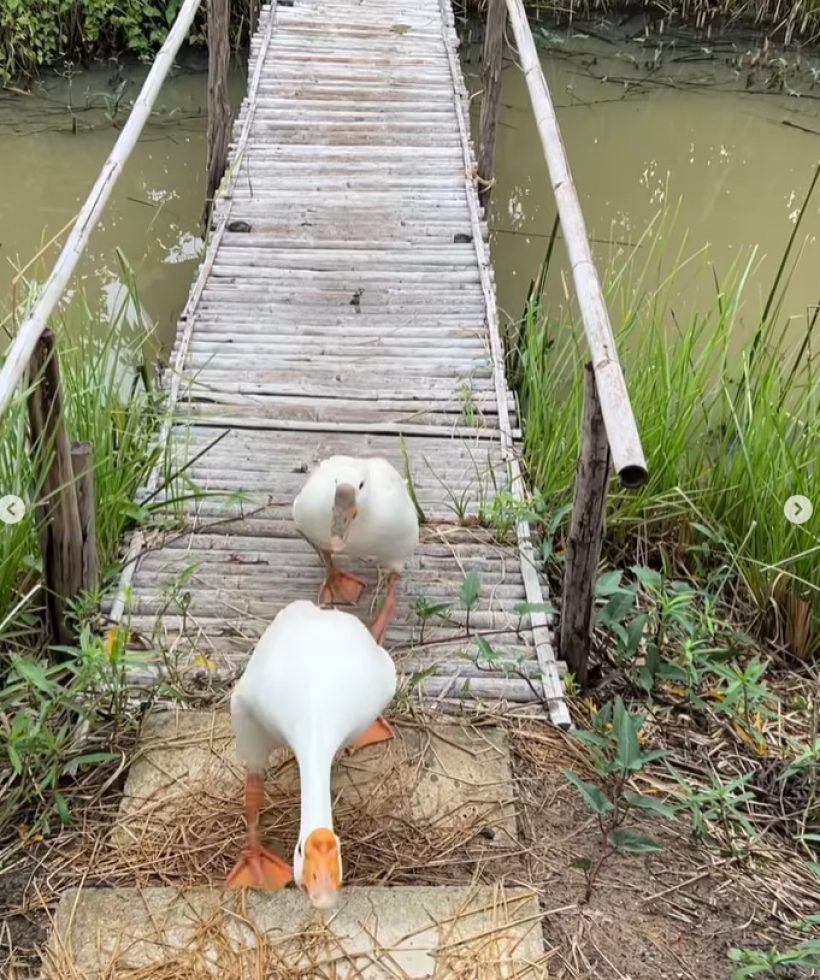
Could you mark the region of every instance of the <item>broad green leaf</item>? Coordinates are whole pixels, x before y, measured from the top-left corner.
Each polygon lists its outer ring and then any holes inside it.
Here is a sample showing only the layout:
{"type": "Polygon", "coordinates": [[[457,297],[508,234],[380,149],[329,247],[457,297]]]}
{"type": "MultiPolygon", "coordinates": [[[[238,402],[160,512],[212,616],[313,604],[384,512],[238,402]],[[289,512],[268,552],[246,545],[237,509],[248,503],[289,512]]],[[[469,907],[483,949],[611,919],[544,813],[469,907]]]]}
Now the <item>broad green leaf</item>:
{"type": "Polygon", "coordinates": [[[44,668],[35,661],[27,657],[21,656],[15,656],[12,661],[15,670],[22,678],[35,687],[46,693],[51,693],[54,689],[54,682],[50,680],[44,668]]]}
{"type": "Polygon", "coordinates": [[[643,566],[636,565],[631,567],[631,570],[645,590],[649,591],[660,592],[662,588],[663,580],[661,575],[653,569],[643,566]]]}
{"type": "Polygon", "coordinates": [[[460,594],[461,602],[465,609],[471,610],[476,604],[478,600],[480,591],[480,579],[477,572],[471,570],[465,577],[462,583],[460,594]]]}
{"type": "Polygon", "coordinates": [[[498,653],[482,635],[477,638],[477,644],[480,657],[492,662],[496,661],[499,657],[498,653]]]}
{"type": "Polygon", "coordinates": [[[571,866],[586,872],[590,870],[592,866],[592,861],[588,858],[580,857],[575,859],[571,862],[571,866]]]}
{"type": "Polygon", "coordinates": [[[613,805],[607,798],[599,787],[594,784],[583,781],[573,773],[564,770],[563,775],[578,791],[586,804],[594,813],[601,815],[613,809],[613,805]]]}
{"type": "Polygon", "coordinates": [[[700,523],[692,522],[691,526],[699,532],[703,536],[709,540],[720,543],[721,539],[714,531],[700,523]]]}
{"type": "Polygon", "coordinates": [[[611,832],[610,839],[615,848],[625,853],[658,853],[663,849],[653,840],[628,829],[621,828],[611,832]]]}
{"type": "MultiPolygon", "coordinates": [[[[624,620],[629,612],[633,610],[635,603],[635,594],[626,590],[619,590],[612,594],[604,607],[598,610],[595,617],[596,623],[611,627],[616,624],[620,625],[624,620]]],[[[624,646],[626,638],[624,633],[624,646]]]]}
{"type": "Polygon", "coordinates": [[[54,797],[55,808],[62,823],[64,825],[68,824],[70,820],[70,810],[68,802],[62,794],[57,792],[54,797]]]}
{"type": "Polygon", "coordinates": [[[608,740],[606,736],[596,732],[581,729],[572,732],[572,737],[583,743],[591,746],[605,748],[608,744],[608,740]]]}
{"type": "Polygon", "coordinates": [[[521,603],[516,605],[513,610],[517,616],[522,616],[537,613],[542,613],[548,616],[554,616],[557,612],[552,603],[547,601],[540,603],[521,603]]]}
{"type": "Polygon", "coordinates": [[[625,773],[632,771],[640,767],[640,748],[638,742],[636,730],[636,720],[629,712],[620,697],[616,699],[614,711],[614,732],[617,744],[616,759],[621,771],[625,773]]]}
{"type": "Polygon", "coordinates": [[[7,746],[7,751],[9,760],[16,775],[20,775],[23,770],[23,765],[21,757],[12,743],[8,741],[7,746]]]}
{"type": "Polygon", "coordinates": [[[791,924],[792,927],[804,932],[813,931],[816,929],[820,929],[820,913],[805,916],[791,924]]]}
{"type": "Polygon", "coordinates": [[[595,591],[597,596],[605,597],[613,594],[620,589],[622,577],[622,572],[618,570],[614,570],[603,574],[598,578],[595,591]]]}
{"type": "Polygon", "coordinates": [[[674,819],[676,812],[674,808],[651,797],[629,792],[624,793],[624,800],[629,806],[649,812],[653,813],[665,819],[674,819]]]}
{"type": "Polygon", "coordinates": [[[626,634],[627,638],[625,646],[625,651],[628,656],[634,656],[639,647],[648,618],[648,614],[640,614],[627,627],[626,634]]]}

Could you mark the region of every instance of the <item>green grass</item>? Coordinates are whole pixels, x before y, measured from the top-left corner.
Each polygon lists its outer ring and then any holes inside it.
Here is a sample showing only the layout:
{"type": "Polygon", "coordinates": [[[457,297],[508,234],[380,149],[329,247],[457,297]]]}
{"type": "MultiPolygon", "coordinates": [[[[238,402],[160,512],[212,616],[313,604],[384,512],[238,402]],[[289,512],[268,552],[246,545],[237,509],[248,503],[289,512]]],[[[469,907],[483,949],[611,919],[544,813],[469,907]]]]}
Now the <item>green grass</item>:
{"type": "MultiPolygon", "coordinates": [[[[68,432],[71,440],[89,440],[93,448],[98,554],[104,577],[112,576],[123,531],[141,517],[140,508],[133,502],[135,493],[159,458],[155,440],[160,421],[158,397],[145,388],[141,339],[130,339],[122,310],[110,324],[102,324],[83,306],[70,322],[64,322],[56,328],[68,432]]],[[[0,641],[9,648],[38,646],[37,619],[33,612],[39,604],[40,556],[33,510],[29,505],[25,519],[16,525],[0,524],[0,551],[4,559],[0,567],[0,641]]],[[[0,433],[0,485],[3,493],[15,493],[28,503],[35,494],[42,460],[33,465],[28,444],[27,390],[22,386],[4,418],[0,433]]]]}
{"type": "MultiPolygon", "coordinates": [[[[790,242],[762,321],[751,333],[740,317],[744,294],[755,269],[754,254],[717,288],[711,306],[682,324],[674,316],[675,285],[688,260],[680,258],[672,275],[657,272],[664,247],[664,223],[660,218],[628,260],[607,278],[612,322],[621,324],[617,340],[650,473],[649,484],[638,494],[612,486],[607,518],[611,544],[616,548],[639,537],[722,587],[724,598],[755,608],[759,632],[785,643],[798,658],[815,657],[820,649],[820,499],[817,494],[820,447],[820,390],[811,358],[813,322],[807,323],[797,339],[782,326],[782,302],[794,261],[790,242]],[[790,524],[783,515],[784,501],[796,492],[815,498],[816,513],[803,527],[790,524]]],[[[533,301],[518,329],[512,360],[525,423],[525,452],[531,479],[554,509],[570,500],[575,476],[583,390],[583,363],[589,358],[579,323],[553,321],[533,301]]]]}
{"type": "MultiPolygon", "coordinates": [[[[4,725],[0,748],[0,841],[17,825],[24,824],[32,831],[48,831],[51,825],[69,819],[71,787],[78,772],[111,760],[111,741],[126,724],[125,637],[122,630],[106,643],[97,595],[80,597],[72,610],[78,630],[76,645],[56,658],[48,655],[42,623],[43,591],[41,559],[33,508],[43,463],[53,448],[46,445],[32,460],[29,448],[27,389],[22,385],[0,425],[0,489],[21,496],[28,506],[25,518],[17,525],[0,524],[0,714],[4,725]]],[[[156,439],[161,420],[159,396],[146,388],[143,359],[144,336],[134,336],[125,322],[125,304],[110,323],[100,322],[85,306],[74,303],[72,316],[55,326],[69,439],[91,441],[93,448],[97,534],[102,589],[113,584],[118,572],[118,550],[125,530],[146,519],[147,509],[134,504],[134,495],[160,457],[156,439]]]]}

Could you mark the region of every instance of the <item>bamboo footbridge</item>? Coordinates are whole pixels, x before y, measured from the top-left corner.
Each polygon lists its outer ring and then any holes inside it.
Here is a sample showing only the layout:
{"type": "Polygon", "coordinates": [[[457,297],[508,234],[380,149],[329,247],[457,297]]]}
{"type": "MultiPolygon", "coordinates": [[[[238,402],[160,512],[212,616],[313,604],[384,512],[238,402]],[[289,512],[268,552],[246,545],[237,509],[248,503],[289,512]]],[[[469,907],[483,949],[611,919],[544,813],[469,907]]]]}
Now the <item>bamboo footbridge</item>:
{"type": "MultiPolygon", "coordinates": [[[[173,531],[139,531],[128,544],[122,580],[106,607],[109,617],[162,652],[134,673],[135,683],[153,682],[167,668],[230,677],[240,670],[259,635],[282,607],[296,598],[316,598],[323,572],[320,560],[292,526],[291,503],[313,465],[330,454],[383,455],[408,476],[423,517],[421,543],[400,584],[398,612],[386,641],[415,696],[455,709],[470,699],[546,708],[555,724],[569,725],[552,625],[524,511],[527,495],[518,456],[521,420],[506,380],[484,208],[492,175],[505,25],[510,26],[535,107],[590,352],[582,450],[564,591],[565,657],[577,674],[586,668],[575,648],[587,646],[608,472],[612,466],[627,486],[642,483],[646,468],[560,135],[520,0],[492,0],[488,13],[479,162],[471,148],[468,106],[450,0],[281,0],[261,10],[251,46],[248,91],[228,140],[220,65],[228,56],[215,40],[218,18],[227,19],[227,2],[214,1],[209,12],[211,70],[210,171],[225,172],[213,202],[206,253],[182,316],[165,383],[169,413],[162,434],[167,457],[142,496],[178,495],[179,480],[166,488],[164,476],[181,472],[196,488],[173,531]],[[480,586],[475,606],[462,595],[465,578],[475,572],[480,586]]],[[[0,374],[0,413],[40,345],[49,319],[199,4],[187,0],[32,316],[23,326],[0,374]]],[[[368,620],[379,601],[375,568],[357,613],[368,620]]],[[[55,512],[52,534],[63,534],[55,512]]]]}

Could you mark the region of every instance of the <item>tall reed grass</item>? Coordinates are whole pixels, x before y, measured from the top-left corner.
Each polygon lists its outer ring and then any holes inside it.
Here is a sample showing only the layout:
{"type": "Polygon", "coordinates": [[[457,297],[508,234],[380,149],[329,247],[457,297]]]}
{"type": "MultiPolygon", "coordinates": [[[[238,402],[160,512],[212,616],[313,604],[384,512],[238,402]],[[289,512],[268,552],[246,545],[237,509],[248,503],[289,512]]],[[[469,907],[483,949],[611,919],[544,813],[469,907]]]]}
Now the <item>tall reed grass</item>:
{"type": "MultiPolygon", "coordinates": [[[[104,322],[84,304],[76,304],[55,328],[62,378],[67,427],[71,440],[89,440],[93,446],[97,539],[100,565],[105,579],[115,574],[118,548],[124,530],[140,516],[133,496],[158,460],[156,438],[160,422],[159,397],[144,383],[147,376],[143,362],[144,336],[135,336],[126,319],[130,293],[109,322],[104,322]]],[[[0,645],[5,651],[37,649],[40,643],[41,562],[33,509],[30,505],[23,520],[17,524],[0,524],[0,645]]],[[[37,483],[43,468],[30,457],[28,432],[27,391],[22,386],[0,424],[0,495],[15,494],[28,503],[37,497],[37,483]]]]}
{"type": "MultiPolygon", "coordinates": [[[[783,318],[783,300],[795,262],[793,234],[760,321],[753,330],[740,320],[744,294],[755,269],[754,251],[716,290],[710,307],[681,324],[672,312],[676,286],[691,258],[680,257],[671,275],[658,273],[670,216],[660,216],[625,262],[610,270],[607,289],[614,322],[619,323],[618,345],[650,472],[649,484],[638,494],[611,487],[607,519],[611,545],[616,548],[640,538],[645,549],[663,552],[669,558],[754,612],[757,627],[784,643],[800,658],[817,657],[820,649],[820,391],[812,355],[812,335],[817,315],[810,315],[799,333],[783,318]],[[814,499],[815,513],[802,527],[790,523],[784,515],[784,502],[795,493],[814,499]]],[[[538,297],[531,300],[511,346],[512,373],[517,382],[525,428],[525,453],[532,482],[555,509],[571,499],[578,448],[583,392],[583,363],[588,357],[580,325],[568,316],[555,320],[538,297]]]]}

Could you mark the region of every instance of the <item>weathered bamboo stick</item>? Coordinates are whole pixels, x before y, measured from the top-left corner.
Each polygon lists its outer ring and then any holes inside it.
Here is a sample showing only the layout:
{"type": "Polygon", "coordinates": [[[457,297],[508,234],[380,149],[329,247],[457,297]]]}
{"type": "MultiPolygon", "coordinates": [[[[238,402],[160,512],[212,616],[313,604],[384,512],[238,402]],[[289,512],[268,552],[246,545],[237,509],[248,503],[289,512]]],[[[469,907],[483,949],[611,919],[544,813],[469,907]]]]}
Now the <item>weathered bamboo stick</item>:
{"type": "Polygon", "coordinates": [[[585,388],[580,456],[578,462],[573,509],[567,547],[562,594],[560,653],[581,688],[587,686],[588,660],[591,643],[591,625],[597,569],[602,545],[610,463],[609,445],[592,365],[587,363],[585,370],[585,388]]]}
{"type": "Polygon", "coordinates": [[[478,158],[479,200],[485,208],[488,204],[495,173],[497,131],[500,113],[500,104],[504,35],[507,13],[505,0],[489,0],[484,40],[478,158]]]}
{"type": "Polygon", "coordinates": [[[185,0],[174,24],[156,58],[121,132],[76,220],[63,249],[30,316],[23,323],[0,371],[0,418],[8,407],[16,387],[28,367],[36,345],[65,289],[116,182],[139,137],[165,78],[198,10],[201,0],[185,0]]]}
{"type": "Polygon", "coordinates": [[[206,194],[203,219],[206,227],[209,221],[215,195],[225,171],[231,127],[231,110],[228,94],[228,77],[230,62],[230,0],[208,0],[208,40],[209,58],[208,83],[207,167],[206,194]]]}
{"type": "Polygon", "coordinates": [[[82,539],[82,590],[87,591],[94,591],[99,583],[99,574],[96,529],[96,510],[93,453],[92,442],[74,442],[71,447],[72,468],[75,480],[82,539]]]}
{"type": "Polygon", "coordinates": [[[43,576],[46,588],[49,639],[53,645],[69,645],[74,638],[67,620],[68,604],[80,593],[83,578],[82,559],[83,551],[82,530],[69,441],[65,426],[58,359],[56,354],[54,337],[51,331],[45,331],[36,343],[30,363],[30,378],[32,386],[28,401],[32,451],[35,473],[36,508],[43,563],[43,576]],[[36,472],[44,465],[45,471],[36,472]]]}
{"type": "Polygon", "coordinates": [[[259,22],[260,6],[260,0],[250,0],[249,5],[249,37],[252,38],[256,31],[259,22]]]}
{"type": "Polygon", "coordinates": [[[506,0],[507,10],[534,110],[540,138],[551,181],[574,279],[577,298],[595,373],[596,382],[614,466],[624,486],[637,488],[647,481],[647,467],[619,360],[614,337],[597,272],[592,257],[582,212],[570,170],[555,112],[543,73],[522,0],[506,0]]]}

